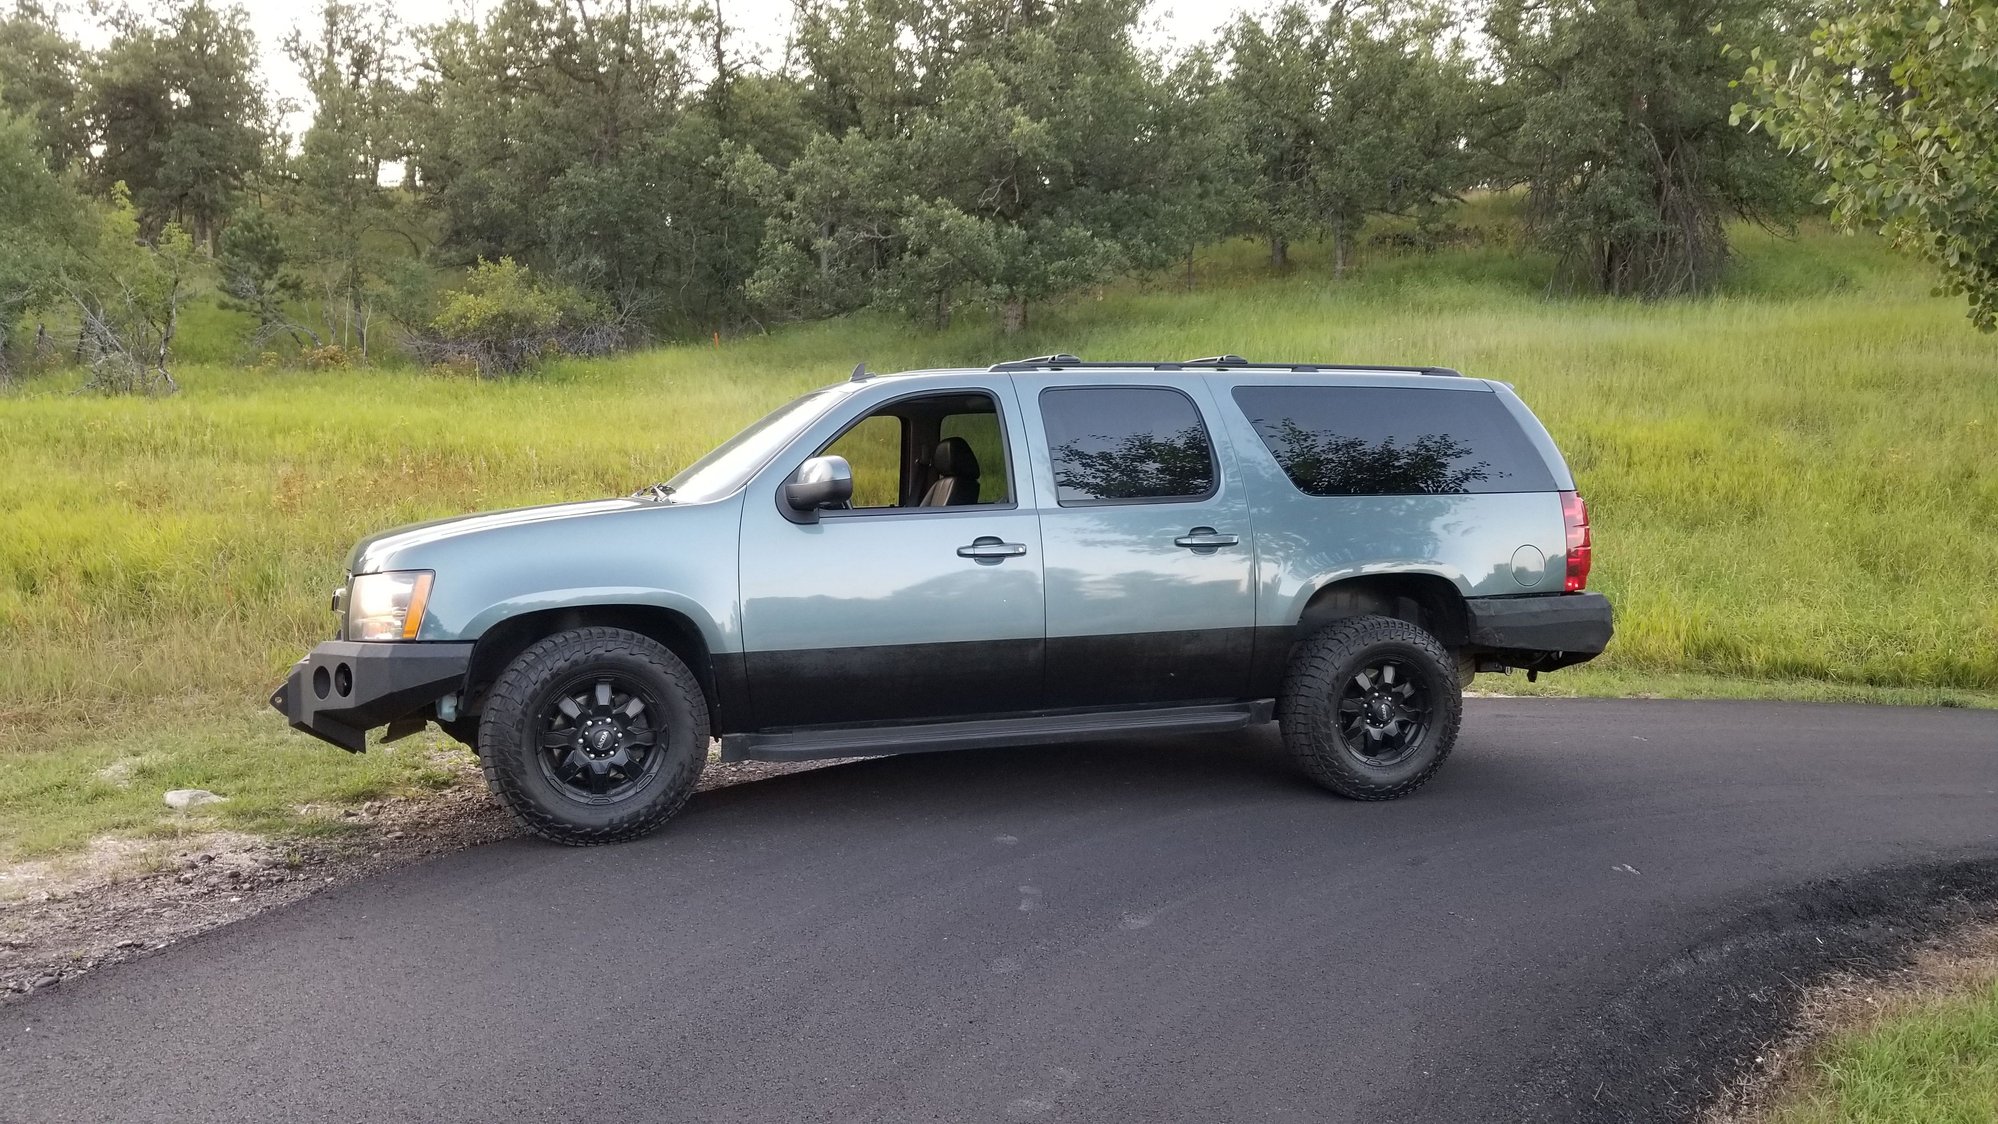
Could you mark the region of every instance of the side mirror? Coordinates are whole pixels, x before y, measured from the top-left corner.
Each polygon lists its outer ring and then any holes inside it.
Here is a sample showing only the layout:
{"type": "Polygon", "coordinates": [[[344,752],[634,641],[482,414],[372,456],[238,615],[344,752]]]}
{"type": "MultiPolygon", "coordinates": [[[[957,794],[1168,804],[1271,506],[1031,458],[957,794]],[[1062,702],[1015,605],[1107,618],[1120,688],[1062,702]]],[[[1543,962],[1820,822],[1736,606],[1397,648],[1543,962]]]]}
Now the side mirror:
{"type": "Polygon", "coordinates": [[[849,503],[853,493],[852,471],[844,457],[828,455],[811,458],[803,463],[785,484],[782,490],[784,503],[801,522],[815,520],[817,510],[849,503]]]}

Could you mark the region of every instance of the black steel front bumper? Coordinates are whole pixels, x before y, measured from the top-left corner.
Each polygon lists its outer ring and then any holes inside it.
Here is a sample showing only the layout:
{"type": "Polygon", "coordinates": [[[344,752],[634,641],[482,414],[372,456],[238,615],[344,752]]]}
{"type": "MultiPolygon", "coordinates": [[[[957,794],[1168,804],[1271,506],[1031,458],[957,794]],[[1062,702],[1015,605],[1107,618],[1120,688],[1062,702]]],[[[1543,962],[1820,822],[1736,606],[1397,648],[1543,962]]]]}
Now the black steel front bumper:
{"type": "Polygon", "coordinates": [[[1608,599],[1598,593],[1583,593],[1466,599],[1469,645],[1475,650],[1489,654],[1509,664],[1533,670],[1550,670],[1588,661],[1604,651],[1613,635],[1612,609],[1608,599]]]}
{"type": "Polygon", "coordinates": [[[269,697],[271,706],[285,716],[291,726],[353,752],[364,752],[366,731],[414,714],[444,696],[462,688],[474,645],[470,643],[439,643],[329,641],[320,644],[294,666],[286,681],[269,697]]]}

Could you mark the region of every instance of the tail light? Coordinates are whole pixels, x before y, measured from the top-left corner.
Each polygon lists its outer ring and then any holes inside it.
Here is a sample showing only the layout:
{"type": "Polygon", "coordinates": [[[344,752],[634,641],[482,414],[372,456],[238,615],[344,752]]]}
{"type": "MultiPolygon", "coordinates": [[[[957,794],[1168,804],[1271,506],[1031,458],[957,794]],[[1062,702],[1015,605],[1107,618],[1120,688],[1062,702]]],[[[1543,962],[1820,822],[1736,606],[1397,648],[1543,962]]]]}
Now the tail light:
{"type": "Polygon", "coordinates": [[[1564,588],[1566,592],[1579,592],[1585,590],[1592,562],[1592,541],[1586,503],[1576,491],[1560,492],[1566,535],[1566,563],[1564,588]]]}

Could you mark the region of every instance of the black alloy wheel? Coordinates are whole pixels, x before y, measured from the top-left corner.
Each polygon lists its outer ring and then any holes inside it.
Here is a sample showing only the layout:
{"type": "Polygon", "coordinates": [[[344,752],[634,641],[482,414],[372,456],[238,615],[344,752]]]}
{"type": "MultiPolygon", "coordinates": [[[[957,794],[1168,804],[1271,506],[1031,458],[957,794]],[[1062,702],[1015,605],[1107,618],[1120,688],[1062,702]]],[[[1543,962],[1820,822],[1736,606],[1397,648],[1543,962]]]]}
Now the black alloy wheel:
{"type": "Polygon", "coordinates": [[[1338,706],[1338,733],[1347,750],[1366,763],[1377,768],[1391,768],[1406,760],[1421,747],[1429,724],[1429,701],[1418,670],[1399,658],[1385,657],[1370,661],[1346,681],[1338,706]]]}
{"type": "Polygon", "coordinates": [[[552,691],[541,709],[540,763],[546,778],[566,795],[588,804],[615,804],[631,798],[655,776],[666,755],[661,750],[662,733],[652,722],[661,704],[646,698],[644,685],[614,674],[585,674],[552,691]]]}

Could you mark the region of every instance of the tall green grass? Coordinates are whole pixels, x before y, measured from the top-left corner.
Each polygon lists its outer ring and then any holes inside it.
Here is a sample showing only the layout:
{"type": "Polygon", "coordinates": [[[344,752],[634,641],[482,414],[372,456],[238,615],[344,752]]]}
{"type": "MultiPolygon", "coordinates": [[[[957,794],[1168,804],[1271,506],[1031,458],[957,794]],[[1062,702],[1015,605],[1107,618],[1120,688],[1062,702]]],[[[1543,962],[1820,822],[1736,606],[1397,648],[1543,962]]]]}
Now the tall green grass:
{"type": "Polygon", "coordinates": [[[1998,1119],[1998,979],[1978,990],[1899,1006],[1895,1013],[1874,1025],[1843,1032],[1822,1047],[1811,1077],[1786,1097],[1766,1118],[1772,1124],[1987,1124],[1998,1119]]]}
{"type": "Polygon", "coordinates": [[[325,603],[352,541],[385,525],[478,509],[622,493],[665,477],[771,406],[867,361],[874,370],[965,364],[1054,351],[1130,360],[1233,352],[1259,358],[1443,363],[1513,383],[1560,440],[1595,512],[1596,584],[1618,604],[1618,639],[1602,663],[1624,681],[1651,674],[1763,677],[1894,688],[1998,691],[1998,382],[1998,343],[1967,328],[1958,302],[1931,297],[1925,273],[1872,241],[1813,230],[1794,240],[1744,229],[1734,280],[1715,298],[1650,304],[1549,296],[1547,264],[1496,239],[1434,254],[1375,254],[1338,282],[1307,246],[1288,275],[1271,278],[1258,246],[1232,243],[1203,257],[1194,291],[1176,277],[1091,291],[1036,313],[1027,333],[1007,339],[982,322],[937,333],[865,315],[755,337],[556,365],[535,378],[486,383],[411,371],[263,372],[194,365],[181,369],[182,394],[162,401],[79,396],[60,374],[0,396],[0,753],[44,751],[38,730],[184,695],[251,702],[332,622],[325,603]]]}

